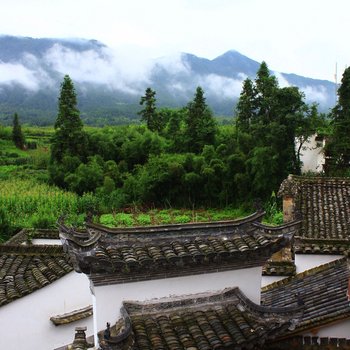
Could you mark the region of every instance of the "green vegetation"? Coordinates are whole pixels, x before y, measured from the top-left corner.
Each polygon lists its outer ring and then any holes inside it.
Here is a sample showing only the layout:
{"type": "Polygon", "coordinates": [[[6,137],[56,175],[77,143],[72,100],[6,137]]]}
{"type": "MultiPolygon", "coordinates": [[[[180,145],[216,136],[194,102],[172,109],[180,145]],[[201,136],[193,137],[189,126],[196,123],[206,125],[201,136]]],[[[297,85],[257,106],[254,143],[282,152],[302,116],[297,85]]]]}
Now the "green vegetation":
{"type": "Polygon", "coordinates": [[[20,149],[24,149],[25,145],[25,141],[24,136],[22,132],[21,127],[17,113],[14,114],[13,124],[12,135],[12,139],[16,147],[20,149]]]}
{"type": "Polygon", "coordinates": [[[100,216],[99,221],[102,224],[111,227],[120,227],[141,226],[154,225],[175,224],[179,224],[193,222],[205,222],[223,220],[231,220],[243,217],[251,214],[241,209],[225,208],[227,209],[212,209],[208,210],[202,209],[193,210],[183,209],[155,209],[144,212],[141,212],[137,210],[133,210],[132,212],[126,213],[104,214],[100,216]]]}
{"type": "Polygon", "coordinates": [[[80,197],[74,193],[64,191],[56,187],[45,184],[41,184],[34,180],[9,179],[1,181],[0,194],[1,201],[0,204],[0,210],[3,216],[2,220],[14,229],[26,227],[31,227],[50,228],[54,227],[59,216],[65,214],[70,214],[70,220],[81,222],[82,224],[83,216],[88,208],[86,197],[87,195],[80,197]]]}
{"type": "MultiPolygon", "coordinates": [[[[143,124],[126,126],[84,127],[79,114],[74,86],[70,78],[65,76],[60,92],[57,118],[54,128],[22,127],[22,132],[25,137],[25,147],[17,148],[13,141],[11,128],[0,126],[0,237],[6,237],[22,227],[53,227],[59,215],[70,213],[70,220],[80,226],[87,212],[102,214],[100,219],[103,224],[114,226],[148,225],[234,219],[252,213],[260,204],[267,212],[266,221],[279,225],[282,221],[280,203],[275,195],[282,180],[290,173],[300,173],[300,148],[296,150],[295,145],[296,140],[302,143],[321,126],[325,126],[326,122],[317,112],[316,106],[309,106],[305,103],[303,94],[295,87],[280,88],[276,78],[270,75],[267,65],[262,63],[255,80],[246,79],[235,113],[236,123],[217,125],[206,101],[203,89],[197,87],[193,100],[181,109],[156,108],[156,92],[149,88],[140,100],[144,108],[140,113],[143,124]]],[[[338,113],[346,109],[342,104],[338,113]]]]}
{"type": "Polygon", "coordinates": [[[350,176],[350,137],[349,139],[350,131],[350,67],[345,69],[340,86],[338,90],[338,101],[331,113],[331,117],[332,133],[326,150],[328,158],[327,169],[328,174],[342,176],[350,176]]]}

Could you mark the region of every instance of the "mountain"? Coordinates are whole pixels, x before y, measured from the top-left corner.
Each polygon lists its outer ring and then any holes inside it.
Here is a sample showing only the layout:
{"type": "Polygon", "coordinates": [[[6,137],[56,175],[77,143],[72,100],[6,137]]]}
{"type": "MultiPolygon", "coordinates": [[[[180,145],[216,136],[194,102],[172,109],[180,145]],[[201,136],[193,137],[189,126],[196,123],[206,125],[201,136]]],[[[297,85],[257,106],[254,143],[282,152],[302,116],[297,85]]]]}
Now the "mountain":
{"type": "MultiPolygon", "coordinates": [[[[26,37],[0,36],[0,122],[9,123],[14,113],[19,113],[22,122],[41,124],[52,123],[56,115],[58,94],[63,76],[68,73],[74,81],[78,96],[79,108],[86,123],[122,123],[131,119],[138,119],[137,112],[140,108],[139,101],[148,85],[156,91],[157,102],[160,107],[182,107],[192,99],[197,86],[202,86],[206,94],[207,102],[217,115],[232,116],[234,106],[240,94],[243,80],[247,77],[254,78],[259,67],[259,63],[233,50],[211,60],[186,53],[146,61],[137,55],[126,56],[120,52],[115,52],[102,43],[95,40],[75,39],[37,39],[26,37]]],[[[280,86],[297,85],[305,94],[308,102],[317,102],[322,110],[328,110],[334,103],[335,84],[329,81],[312,79],[292,74],[272,72],[278,78],[280,86]]]]}

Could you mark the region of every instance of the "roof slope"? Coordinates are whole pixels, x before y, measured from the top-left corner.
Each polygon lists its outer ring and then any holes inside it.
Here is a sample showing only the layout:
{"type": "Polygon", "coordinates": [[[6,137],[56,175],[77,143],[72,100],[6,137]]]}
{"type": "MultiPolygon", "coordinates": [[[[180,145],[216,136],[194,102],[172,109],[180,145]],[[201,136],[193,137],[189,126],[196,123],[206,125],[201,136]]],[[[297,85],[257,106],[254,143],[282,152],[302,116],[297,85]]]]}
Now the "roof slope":
{"type": "Polygon", "coordinates": [[[328,263],[277,282],[262,288],[262,304],[266,306],[281,307],[290,307],[300,305],[304,305],[305,309],[302,320],[296,328],[295,332],[306,330],[325,325],[329,323],[350,317],[349,282],[350,274],[349,263],[346,257],[341,259],[328,263]]]}
{"type": "Polygon", "coordinates": [[[340,178],[306,177],[294,176],[290,175],[282,184],[278,194],[294,197],[295,201],[295,217],[302,217],[302,225],[300,235],[305,238],[322,239],[341,239],[350,240],[350,179],[340,178]]]}
{"type": "Polygon", "coordinates": [[[69,264],[67,257],[63,254],[63,250],[61,246],[47,246],[43,245],[39,246],[17,245],[8,245],[0,245],[0,306],[4,305],[33,292],[49,284],[73,270],[69,264]]]}
{"type": "Polygon", "coordinates": [[[138,349],[142,350],[159,349],[199,349],[203,350],[218,349],[251,349],[255,346],[260,346],[269,340],[284,332],[290,327],[294,327],[301,308],[270,308],[262,307],[253,303],[240,292],[238,288],[231,288],[219,293],[206,293],[147,302],[124,302],[124,315],[128,325],[117,336],[113,336],[113,329],[100,334],[100,346],[104,349],[138,349]]]}
{"type": "Polygon", "coordinates": [[[136,280],[162,278],[188,275],[206,272],[214,272],[238,269],[263,265],[270,256],[288,243],[296,229],[296,224],[290,224],[273,229],[273,232],[266,232],[266,226],[254,226],[253,222],[257,218],[253,216],[246,220],[197,224],[159,226],[153,227],[112,230],[99,225],[91,225],[87,227],[87,233],[76,232],[62,224],[60,226],[60,236],[64,247],[70,256],[76,271],[88,274],[95,285],[107,283],[120,283],[129,280],[136,280]]]}

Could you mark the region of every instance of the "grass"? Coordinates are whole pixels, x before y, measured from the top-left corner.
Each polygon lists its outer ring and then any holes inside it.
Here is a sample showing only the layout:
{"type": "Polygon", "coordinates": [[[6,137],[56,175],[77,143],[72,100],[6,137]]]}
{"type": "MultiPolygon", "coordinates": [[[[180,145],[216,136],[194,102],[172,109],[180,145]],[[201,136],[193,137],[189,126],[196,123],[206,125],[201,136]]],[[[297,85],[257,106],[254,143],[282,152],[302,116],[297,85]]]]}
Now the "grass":
{"type": "Polygon", "coordinates": [[[49,228],[54,227],[59,216],[63,214],[71,214],[71,221],[78,223],[82,223],[84,214],[86,209],[82,203],[86,198],[80,197],[74,193],[62,190],[56,187],[41,183],[39,183],[34,180],[16,178],[7,180],[0,181],[0,209],[6,214],[6,218],[12,227],[21,228],[29,228],[33,227],[42,228],[49,228]]]}
{"type": "Polygon", "coordinates": [[[100,216],[99,221],[100,223],[109,227],[119,227],[142,226],[154,225],[171,224],[177,224],[193,222],[203,222],[223,220],[232,220],[244,217],[250,214],[239,209],[225,208],[227,209],[214,209],[206,210],[202,209],[198,210],[180,209],[155,209],[142,213],[139,212],[131,213],[104,214],[100,216]]]}

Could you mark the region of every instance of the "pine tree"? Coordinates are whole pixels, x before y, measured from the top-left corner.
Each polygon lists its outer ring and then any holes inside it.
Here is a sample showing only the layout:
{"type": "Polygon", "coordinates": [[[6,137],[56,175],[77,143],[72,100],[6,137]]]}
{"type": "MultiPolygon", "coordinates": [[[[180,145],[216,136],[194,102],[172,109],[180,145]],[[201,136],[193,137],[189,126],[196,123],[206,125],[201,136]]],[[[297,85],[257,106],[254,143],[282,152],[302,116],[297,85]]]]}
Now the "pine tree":
{"type": "Polygon", "coordinates": [[[326,150],[327,153],[330,159],[327,165],[327,172],[336,175],[349,175],[350,163],[350,141],[349,137],[350,133],[350,67],[344,70],[341,84],[338,90],[338,101],[331,113],[331,123],[333,128],[331,138],[326,150]]]}
{"type": "Polygon", "coordinates": [[[197,87],[195,95],[193,100],[187,106],[188,114],[186,120],[186,134],[189,152],[199,153],[203,149],[204,145],[209,145],[213,144],[215,140],[216,128],[216,123],[214,119],[213,115],[206,103],[206,100],[204,96],[204,92],[201,87],[197,87]]]}
{"type": "Polygon", "coordinates": [[[145,95],[141,97],[140,105],[145,105],[145,108],[141,110],[138,114],[141,115],[141,120],[146,122],[147,128],[152,131],[161,131],[163,127],[162,116],[161,114],[157,112],[156,107],[156,97],[155,99],[156,92],[148,87],[145,92],[145,95]]]}
{"type": "Polygon", "coordinates": [[[54,126],[55,132],[52,142],[51,149],[51,160],[60,164],[65,156],[76,156],[81,159],[83,159],[86,152],[86,136],[83,130],[83,124],[81,119],[79,110],[77,108],[77,99],[75,89],[72,81],[68,75],[66,75],[61,85],[60,95],[58,101],[58,115],[54,126]]]}
{"type": "Polygon", "coordinates": [[[249,132],[251,124],[256,114],[256,96],[254,86],[252,81],[248,77],[243,83],[242,91],[236,107],[236,125],[237,129],[241,132],[249,132]]]}
{"type": "Polygon", "coordinates": [[[14,116],[13,120],[12,139],[17,148],[22,149],[24,149],[25,141],[25,139],[21,129],[21,126],[19,122],[19,118],[17,113],[15,113],[14,116]]]}

